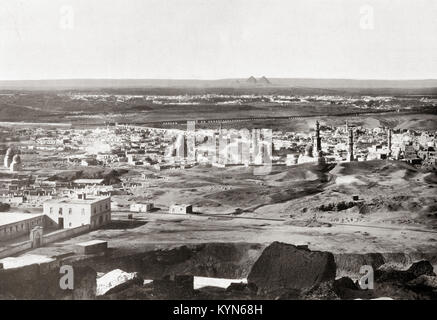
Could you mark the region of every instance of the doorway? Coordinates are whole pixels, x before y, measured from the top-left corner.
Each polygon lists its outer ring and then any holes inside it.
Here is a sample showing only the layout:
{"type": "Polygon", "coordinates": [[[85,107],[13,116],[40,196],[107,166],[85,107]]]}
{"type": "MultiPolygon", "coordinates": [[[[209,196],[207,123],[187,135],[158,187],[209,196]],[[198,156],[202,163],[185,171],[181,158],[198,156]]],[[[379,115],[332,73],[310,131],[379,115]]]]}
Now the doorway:
{"type": "Polygon", "coordinates": [[[37,248],[41,246],[41,237],[40,239],[39,235],[36,235],[34,239],[33,245],[31,245],[35,248],[37,248]]]}
{"type": "Polygon", "coordinates": [[[64,227],[64,218],[58,218],[58,225],[59,229],[63,229],[64,227]]]}

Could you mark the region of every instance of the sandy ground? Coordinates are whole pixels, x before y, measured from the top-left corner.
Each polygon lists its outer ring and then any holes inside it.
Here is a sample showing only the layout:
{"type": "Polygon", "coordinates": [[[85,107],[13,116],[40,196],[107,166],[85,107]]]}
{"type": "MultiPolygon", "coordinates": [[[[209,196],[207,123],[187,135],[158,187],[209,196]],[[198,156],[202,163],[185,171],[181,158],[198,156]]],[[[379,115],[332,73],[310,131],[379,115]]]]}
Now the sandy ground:
{"type": "Polygon", "coordinates": [[[240,219],[194,217],[154,217],[149,217],[146,224],[133,229],[105,230],[100,230],[65,241],[34,250],[33,254],[52,255],[70,252],[77,243],[94,239],[107,240],[109,247],[124,250],[141,250],[144,246],[155,245],[214,242],[238,242],[267,243],[278,241],[300,245],[308,245],[310,249],[324,250],[336,253],[403,252],[412,252],[416,251],[429,252],[435,251],[437,246],[437,232],[422,232],[426,229],[409,230],[400,228],[388,229],[380,227],[371,227],[363,225],[334,225],[330,227],[304,227],[288,225],[281,221],[271,221],[240,219]]]}
{"type": "Polygon", "coordinates": [[[127,205],[139,196],[114,196],[113,224],[107,228],[31,251],[34,253],[52,255],[71,251],[75,243],[96,239],[108,240],[109,247],[125,250],[139,250],[145,246],[154,245],[211,242],[238,242],[269,243],[275,241],[308,245],[310,249],[324,250],[339,253],[395,252],[433,252],[437,250],[437,200],[435,196],[435,174],[422,173],[402,163],[389,161],[373,161],[364,163],[346,163],[321,167],[313,165],[275,168],[268,176],[253,176],[247,168],[235,168],[227,170],[212,168],[199,168],[176,172],[164,172],[158,173],[169,178],[154,181],[145,194],[152,199],[159,210],[149,214],[135,214],[133,220],[127,220],[127,205]],[[188,215],[172,215],[167,213],[169,205],[173,202],[193,203],[196,214],[188,215]],[[359,201],[352,201],[352,195],[359,195],[359,201]],[[238,207],[244,212],[232,215],[238,207]]]}

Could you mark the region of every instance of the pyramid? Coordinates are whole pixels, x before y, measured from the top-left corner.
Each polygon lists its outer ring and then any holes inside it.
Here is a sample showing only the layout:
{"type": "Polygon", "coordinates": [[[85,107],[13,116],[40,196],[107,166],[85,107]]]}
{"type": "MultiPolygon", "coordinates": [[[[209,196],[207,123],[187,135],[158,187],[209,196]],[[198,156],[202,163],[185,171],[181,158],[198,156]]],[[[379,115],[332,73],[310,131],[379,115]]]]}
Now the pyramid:
{"type": "Polygon", "coordinates": [[[258,80],[259,83],[264,84],[271,84],[271,82],[264,76],[262,77],[258,80]]]}
{"type": "Polygon", "coordinates": [[[252,84],[256,84],[257,82],[256,78],[252,76],[246,80],[246,82],[252,84]]]}

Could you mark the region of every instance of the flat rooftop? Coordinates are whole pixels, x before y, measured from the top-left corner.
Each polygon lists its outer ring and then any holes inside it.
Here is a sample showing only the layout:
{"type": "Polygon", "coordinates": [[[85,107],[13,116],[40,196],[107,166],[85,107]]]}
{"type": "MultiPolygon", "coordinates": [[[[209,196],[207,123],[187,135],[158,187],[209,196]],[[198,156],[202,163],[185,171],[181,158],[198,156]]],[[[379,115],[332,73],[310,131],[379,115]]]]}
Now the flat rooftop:
{"type": "Polygon", "coordinates": [[[2,263],[4,269],[17,268],[29,265],[37,264],[41,264],[55,261],[55,259],[46,256],[27,254],[29,255],[25,255],[17,257],[9,257],[2,259],[0,259],[0,263],[2,263]]]}
{"type": "Polygon", "coordinates": [[[110,196],[99,196],[101,197],[95,196],[87,196],[86,199],[70,198],[63,198],[47,200],[45,203],[62,204],[90,204],[103,200],[110,198],[110,196]]]}
{"type": "Polygon", "coordinates": [[[2,226],[22,221],[44,215],[43,213],[37,214],[33,213],[28,213],[8,212],[0,212],[0,226],[2,226]]]}
{"type": "Polygon", "coordinates": [[[78,184],[100,184],[104,182],[104,179],[77,179],[73,181],[73,183],[78,184]]]}
{"type": "Polygon", "coordinates": [[[90,246],[94,245],[107,243],[107,241],[101,240],[95,239],[97,240],[92,240],[85,242],[78,243],[75,245],[80,246],[90,246]]]}

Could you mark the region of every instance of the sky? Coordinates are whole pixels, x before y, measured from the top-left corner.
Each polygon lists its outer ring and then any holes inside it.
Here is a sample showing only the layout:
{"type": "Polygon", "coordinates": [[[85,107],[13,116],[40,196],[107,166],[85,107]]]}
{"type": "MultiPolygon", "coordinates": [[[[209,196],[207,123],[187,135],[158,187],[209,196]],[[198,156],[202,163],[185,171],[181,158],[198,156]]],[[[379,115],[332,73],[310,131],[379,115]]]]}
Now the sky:
{"type": "Polygon", "coordinates": [[[196,0],[0,0],[0,80],[61,79],[81,78],[206,79],[245,78],[253,75],[275,78],[416,79],[437,79],[437,1],[431,0],[196,0]]]}

